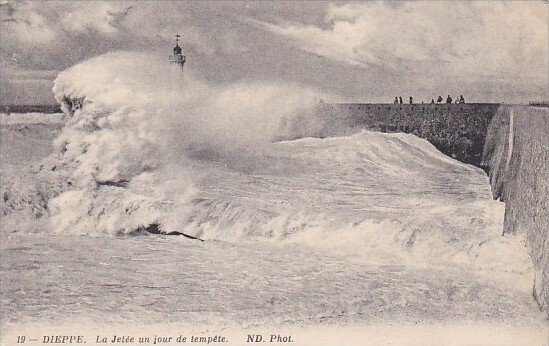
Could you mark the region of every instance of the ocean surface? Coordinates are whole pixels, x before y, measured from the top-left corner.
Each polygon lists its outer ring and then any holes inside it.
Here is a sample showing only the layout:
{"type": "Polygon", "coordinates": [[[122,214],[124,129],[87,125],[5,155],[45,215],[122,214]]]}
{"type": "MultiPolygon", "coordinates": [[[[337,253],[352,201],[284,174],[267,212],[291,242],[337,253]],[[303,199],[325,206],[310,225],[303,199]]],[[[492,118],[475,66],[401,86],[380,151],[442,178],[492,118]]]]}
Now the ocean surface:
{"type": "MultiPolygon", "coordinates": [[[[65,70],[58,78],[54,89],[66,115],[44,121],[36,114],[14,120],[17,115],[2,115],[1,135],[2,215],[0,265],[3,329],[9,331],[26,324],[66,325],[80,320],[92,325],[181,324],[248,328],[266,326],[341,326],[375,324],[432,325],[487,324],[503,329],[530,327],[528,334],[536,339],[548,331],[531,295],[532,266],[520,235],[501,236],[504,204],[492,199],[487,176],[482,170],[446,157],[429,143],[410,134],[359,133],[338,137],[273,141],[292,113],[306,114],[307,124],[314,124],[314,107],[302,108],[311,91],[294,98],[294,86],[232,86],[221,90],[187,79],[181,90],[163,86],[169,95],[158,95],[160,80],[150,80],[150,74],[124,73],[126,55],[118,53],[65,70]],[[199,239],[164,234],[176,231],[199,239]],[[260,122],[267,113],[271,120],[260,122]]],[[[146,56],[136,61],[149,67],[146,56]]]]}
{"type": "MultiPolygon", "coordinates": [[[[487,178],[481,170],[446,157],[428,143],[411,135],[366,132],[350,136],[324,139],[307,138],[268,145],[259,157],[210,160],[198,157],[189,161],[187,173],[192,175],[196,191],[185,232],[206,241],[202,242],[179,236],[137,234],[61,234],[54,232],[47,211],[42,209],[35,187],[41,186],[36,154],[28,162],[11,160],[8,151],[2,151],[2,187],[4,196],[1,255],[3,326],[8,327],[28,323],[60,324],[80,319],[97,323],[165,323],[271,325],[394,321],[427,323],[475,320],[524,325],[544,323],[530,296],[531,265],[520,237],[501,237],[502,204],[491,199],[487,178]]],[[[33,138],[44,138],[37,151],[46,150],[60,127],[26,124],[33,138]]],[[[12,146],[28,141],[21,123],[1,127],[12,146]]]]}

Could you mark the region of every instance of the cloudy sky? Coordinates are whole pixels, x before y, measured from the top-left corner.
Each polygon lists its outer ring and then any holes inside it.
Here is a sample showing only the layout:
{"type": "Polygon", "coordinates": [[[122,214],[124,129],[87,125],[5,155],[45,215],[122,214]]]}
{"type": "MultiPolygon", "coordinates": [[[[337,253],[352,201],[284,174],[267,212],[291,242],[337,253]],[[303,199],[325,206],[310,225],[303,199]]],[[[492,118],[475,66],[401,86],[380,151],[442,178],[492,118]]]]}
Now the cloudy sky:
{"type": "Polygon", "coordinates": [[[549,5],[547,1],[497,2],[297,2],[198,2],[168,1],[154,2],[38,1],[24,2],[0,1],[1,11],[0,46],[0,103],[36,103],[53,102],[51,94],[52,82],[58,72],[85,59],[115,50],[171,52],[174,33],[182,34],[182,46],[192,67],[213,83],[229,83],[237,81],[293,82],[338,95],[347,101],[391,102],[396,95],[414,96],[415,100],[428,102],[432,97],[463,94],[468,101],[524,102],[548,98],[549,5]]]}

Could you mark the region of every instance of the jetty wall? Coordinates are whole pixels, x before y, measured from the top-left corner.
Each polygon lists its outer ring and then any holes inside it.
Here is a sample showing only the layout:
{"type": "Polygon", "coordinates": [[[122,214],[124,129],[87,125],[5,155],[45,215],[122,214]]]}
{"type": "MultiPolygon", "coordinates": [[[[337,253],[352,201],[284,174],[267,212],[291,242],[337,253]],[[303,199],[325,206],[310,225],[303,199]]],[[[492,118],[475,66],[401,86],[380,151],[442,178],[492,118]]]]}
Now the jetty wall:
{"type": "Polygon", "coordinates": [[[490,103],[462,104],[369,104],[343,103],[341,104],[321,104],[319,112],[324,119],[326,125],[321,135],[328,136],[343,134],[347,131],[356,131],[362,129],[385,132],[402,132],[414,134],[429,141],[442,152],[460,161],[480,166],[487,130],[490,123],[500,104],[490,103]]]}
{"type": "Polygon", "coordinates": [[[540,307],[546,312],[549,320],[549,108],[545,107],[517,106],[502,106],[497,111],[489,127],[481,165],[487,167],[494,198],[505,202],[505,214],[503,234],[525,233],[528,250],[533,262],[535,270],[535,276],[533,286],[533,295],[540,307]]]}

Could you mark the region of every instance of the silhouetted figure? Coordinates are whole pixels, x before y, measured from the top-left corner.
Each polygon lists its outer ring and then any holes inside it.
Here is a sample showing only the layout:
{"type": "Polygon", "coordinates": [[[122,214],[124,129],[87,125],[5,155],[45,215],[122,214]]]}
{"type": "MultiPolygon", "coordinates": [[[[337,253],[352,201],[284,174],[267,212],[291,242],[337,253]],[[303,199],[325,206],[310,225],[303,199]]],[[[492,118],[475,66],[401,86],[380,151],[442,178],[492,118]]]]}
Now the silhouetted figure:
{"type": "Polygon", "coordinates": [[[452,102],[452,97],[451,99],[450,95],[448,95],[446,101],[447,104],[451,104],[452,102]]]}
{"type": "Polygon", "coordinates": [[[413,104],[413,99],[410,95],[409,99],[409,103],[412,104],[413,104]]]}
{"type": "Polygon", "coordinates": [[[399,103],[398,98],[399,97],[395,97],[394,104],[398,104],[399,103]]]}
{"type": "Polygon", "coordinates": [[[442,96],[439,96],[437,100],[437,103],[442,103],[443,99],[442,96]]]}
{"type": "Polygon", "coordinates": [[[453,102],[457,104],[459,100],[458,101],[458,97],[456,97],[455,102],[453,102]]]}
{"type": "MultiPolygon", "coordinates": [[[[431,104],[434,104],[435,102],[433,98],[431,101],[431,104]]],[[[440,102],[440,101],[439,100],[439,102],[440,102]]]]}
{"type": "Polygon", "coordinates": [[[465,101],[463,95],[460,95],[459,101],[460,105],[461,103],[465,103],[465,101]]]}
{"type": "Polygon", "coordinates": [[[399,103],[402,104],[403,104],[403,102],[402,97],[399,97],[399,103]]]}

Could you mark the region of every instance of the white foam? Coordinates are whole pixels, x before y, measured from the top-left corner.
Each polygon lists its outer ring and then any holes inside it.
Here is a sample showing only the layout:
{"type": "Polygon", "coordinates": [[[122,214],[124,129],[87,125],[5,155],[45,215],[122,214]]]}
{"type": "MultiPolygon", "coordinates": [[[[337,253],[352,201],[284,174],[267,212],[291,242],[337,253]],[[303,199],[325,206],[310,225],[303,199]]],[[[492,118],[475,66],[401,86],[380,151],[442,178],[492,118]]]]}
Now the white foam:
{"type": "Polygon", "coordinates": [[[188,69],[183,76],[180,71],[160,62],[158,57],[144,53],[115,52],[94,58],[60,73],[53,88],[57,100],[64,105],[65,112],[69,114],[66,99],[83,101],[82,106],[73,108],[62,133],[56,141],[57,149],[63,153],[62,164],[70,170],[74,183],[73,191],[62,195],[51,201],[56,232],[125,233],[135,230],[135,226],[159,223],[164,231],[176,231],[175,225],[182,226],[173,219],[185,219],[180,213],[189,200],[193,193],[192,181],[185,172],[189,155],[226,156],[245,150],[256,150],[270,142],[283,120],[314,104],[316,93],[293,85],[241,84],[225,86],[211,86],[200,80],[188,69]],[[139,205],[139,220],[124,222],[119,220],[132,219],[125,210],[128,204],[139,205]],[[153,182],[155,189],[146,189],[138,183],[145,172],[153,182]],[[119,186],[110,188],[98,187],[98,183],[119,186]],[[169,196],[158,192],[167,190],[172,189],[169,196]],[[97,222],[96,218],[112,220],[97,222]]]}
{"type": "Polygon", "coordinates": [[[399,263],[410,265],[457,265],[494,272],[529,273],[531,268],[519,237],[500,238],[504,210],[501,203],[492,201],[487,178],[481,170],[446,157],[427,142],[412,135],[365,132],[349,136],[324,139],[310,138],[274,143],[273,138],[288,130],[283,124],[297,115],[307,113],[313,125],[316,92],[293,85],[247,84],[212,86],[200,80],[192,70],[186,70],[183,77],[149,54],[116,52],[95,58],[62,72],[56,80],[54,90],[57,99],[84,99],[83,106],[65,118],[65,127],[56,142],[58,161],[56,165],[72,186],[48,202],[54,232],[98,235],[127,233],[155,224],[164,232],[178,231],[203,238],[236,242],[265,241],[303,245],[360,262],[399,263]]]}

